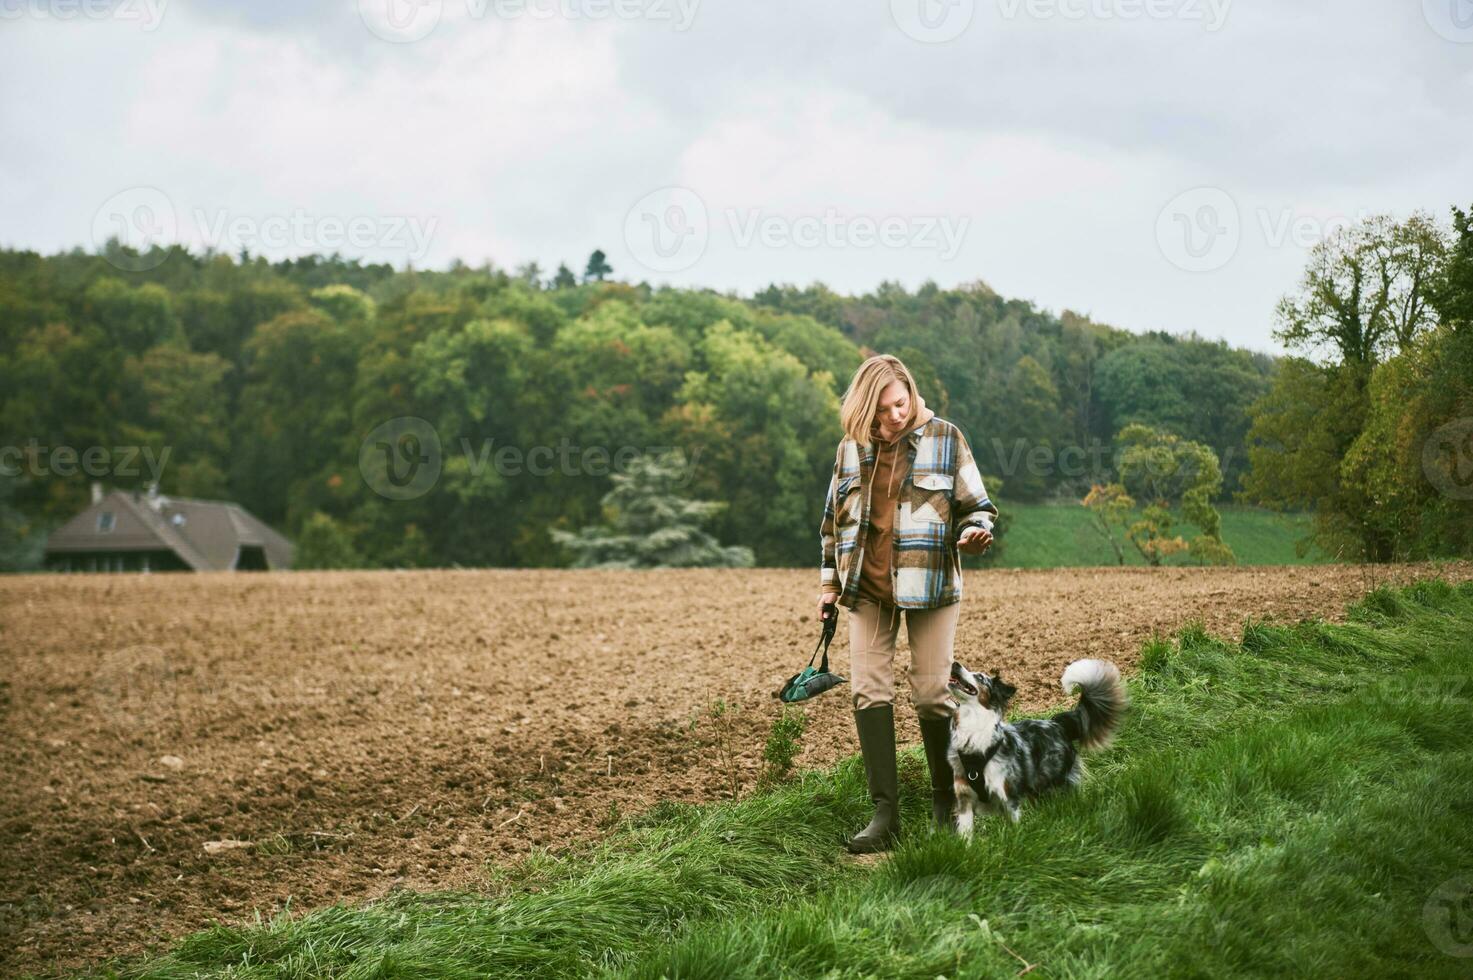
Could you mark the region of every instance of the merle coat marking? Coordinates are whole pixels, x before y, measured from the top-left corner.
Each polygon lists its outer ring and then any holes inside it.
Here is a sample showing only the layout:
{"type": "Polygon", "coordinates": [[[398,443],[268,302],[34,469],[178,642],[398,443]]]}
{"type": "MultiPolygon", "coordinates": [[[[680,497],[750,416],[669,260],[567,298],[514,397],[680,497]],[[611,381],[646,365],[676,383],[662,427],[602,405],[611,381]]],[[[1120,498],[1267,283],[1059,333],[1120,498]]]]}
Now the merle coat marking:
{"type": "Polygon", "coordinates": [[[1066,694],[1078,690],[1081,698],[1075,707],[1046,719],[1030,719],[1011,724],[1004,721],[1009,701],[1017,690],[998,675],[975,674],[957,662],[952,664],[949,690],[959,703],[952,719],[949,758],[954,775],[957,832],[970,837],[976,813],[1003,809],[1015,823],[1020,816],[1020,803],[1054,789],[1076,786],[1084,777],[1078,748],[1091,749],[1106,745],[1117,728],[1127,700],[1117,667],[1103,660],[1079,660],[1067,666],[1061,681],[1066,694]]]}

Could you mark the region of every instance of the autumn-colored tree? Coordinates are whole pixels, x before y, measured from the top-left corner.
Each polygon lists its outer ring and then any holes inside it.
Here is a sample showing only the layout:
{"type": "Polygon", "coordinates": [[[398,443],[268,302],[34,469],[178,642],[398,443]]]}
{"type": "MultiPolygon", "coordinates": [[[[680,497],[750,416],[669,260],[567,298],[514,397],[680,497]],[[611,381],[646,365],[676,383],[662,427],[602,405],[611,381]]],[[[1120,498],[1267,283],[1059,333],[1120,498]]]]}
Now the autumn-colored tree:
{"type": "Polygon", "coordinates": [[[1216,455],[1209,447],[1137,423],[1121,431],[1116,442],[1122,447],[1116,483],[1094,485],[1082,503],[1091,510],[1093,526],[1110,542],[1119,563],[1124,564],[1124,551],[1114,537],[1116,527],[1147,563],[1156,567],[1173,554],[1187,552],[1201,564],[1232,564],[1236,560],[1230,548],[1222,541],[1220,516],[1210,501],[1223,480],[1216,455]],[[1196,526],[1201,531],[1189,541],[1173,531],[1178,522],[1196,526]],[[1181,522],[1172,515],[1173,506],[1181,509],[1181,522]],[[1134,513],[1138,501],[1144,503],[1139,514],[1134,513]]]}

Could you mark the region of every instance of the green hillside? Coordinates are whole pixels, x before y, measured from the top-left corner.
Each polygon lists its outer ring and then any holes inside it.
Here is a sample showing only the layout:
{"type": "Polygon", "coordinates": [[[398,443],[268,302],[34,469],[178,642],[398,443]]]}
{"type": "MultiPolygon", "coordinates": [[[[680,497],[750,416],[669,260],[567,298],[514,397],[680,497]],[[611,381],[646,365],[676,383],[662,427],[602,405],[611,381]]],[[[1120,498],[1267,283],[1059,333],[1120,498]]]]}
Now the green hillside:
{"type": "MultiPolygon", "coordinates": [[[[1113,550],[1091,525],[1090,513],[1084,506],[1063,503],[1025,504],[1002,504],[1006,511],[1005,543],[993,567],[1026,568],[1110,565],[1117,563],[1113,550]]],[[[1244,565],[1281,565],[1321,563],[1331,559],[1318,551],[1301,558],[1295,554],[1295,541],[1307,535],[1312,517],[1306,514],[1287,515],[1256,508],[1227,505],[1220,507],[1224,540],[1244,565]]],[[[1145,565],[1138,553],[1122,540],[1127,565],[1145,565]]],[[[1187,564],[1185,555],[1168,560],[1167,564],[1187,564]]],[[[1194,529],[1183,525],[1183,536],[1190,537],[1194,529]]]]}

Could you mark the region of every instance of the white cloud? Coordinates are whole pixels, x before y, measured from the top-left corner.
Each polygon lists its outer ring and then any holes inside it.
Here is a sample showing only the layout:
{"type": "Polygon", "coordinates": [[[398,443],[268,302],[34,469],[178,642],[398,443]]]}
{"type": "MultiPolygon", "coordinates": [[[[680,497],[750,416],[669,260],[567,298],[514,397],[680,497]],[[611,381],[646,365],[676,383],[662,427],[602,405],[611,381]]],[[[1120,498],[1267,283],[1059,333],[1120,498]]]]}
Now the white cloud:
{"type": "MultiPolygon", "coordinates": [[[[295,222],[317,239],[355,218],[381,221],[371,245],[341,251],[401,264],[409,248],[381,223],[398,218],[431,232],[416,262],[579,263],[594,246],[608,250],[619,276],[645,277],[625,235],[633,205],[661,186],[688,187],[706,207],[709,234],[698,260],[662,264],[648,279],[753,291],[770,282],[824,281],[844,291],[865,291],[882,280],[960,282],[982,277],[1002,292],[1138,329],[1192,330],[1269,350],[1272,303],[1297,281],[1308,242],[1339,216],[1466,204],[1473,163],[1473,44],[1455,44],[1431,28],[1416,5],[1308,0],[1271,6],[1220,2],[1221,30],[1187,18],[1030,16],[1049,2],[978,1],[967,29],[949,44],[920,44],[898,28],[889,3],[697,4],[689,31],[655,19],[476,15],[470,0],[446,0],[432,33],[414,44],[387,44],[367,30],[352,0],[331,5],[266,2],[169,4],[154,31],[122,19],[61,22],[30,14],[0,23],[0,243],[49,251],[89,243],[98,206],[127,187],[156,186],[173,200],[186,241],[236,220],[248,233],[295,222]],[[1230,262],[1189,273],[1163,255],[1161,210],[1183,190],[1217,187],[1235,203],[1238,241],[1230,262]]],[[[1185,232],[1197,213],[1162,220],[1185,232]]],[[[1087,0],[1131,11],[1133,0],[1087,0]]],[[[309,252],[290,241],[271,255],[309,252]]]]}

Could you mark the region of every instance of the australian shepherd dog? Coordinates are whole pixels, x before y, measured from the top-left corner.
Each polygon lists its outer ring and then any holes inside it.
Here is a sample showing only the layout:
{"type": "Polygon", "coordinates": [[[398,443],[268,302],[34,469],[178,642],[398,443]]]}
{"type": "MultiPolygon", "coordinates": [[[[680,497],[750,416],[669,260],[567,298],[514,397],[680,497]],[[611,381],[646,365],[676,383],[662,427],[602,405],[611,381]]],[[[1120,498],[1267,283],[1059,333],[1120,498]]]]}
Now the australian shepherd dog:
{"type": "Polygon", "coordinates": [[[1077,706],[1046,719],[1030,719],[1011,724],[1005,721],[1008,702],[1017,690],[998,675],[975,674],[959,663],[952,664],[948,688],[959,703],[952,720],[949,759],[953,771],[956,800],[956,830],[965,837],[971,835],[976,814],[1004,810],[1014,823],[1020,818],[1020,803],[1054,789],[1077,786],[1084,774],[1078,749],[1094,749],[1107,744],[1115,732],[1127,702],[1118,667],[1106,661],[1090,659],[1072,662],[1061,676],[1065,693],[1080,692],[1077,706]]]}

